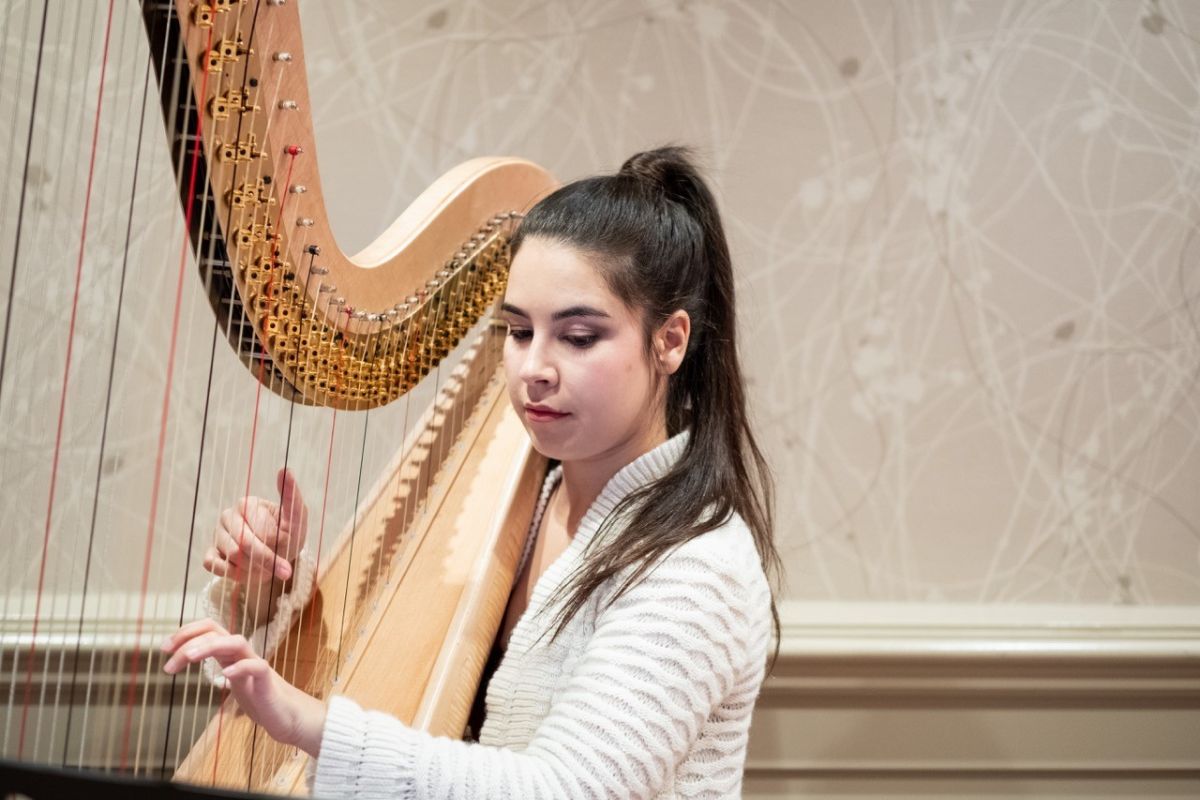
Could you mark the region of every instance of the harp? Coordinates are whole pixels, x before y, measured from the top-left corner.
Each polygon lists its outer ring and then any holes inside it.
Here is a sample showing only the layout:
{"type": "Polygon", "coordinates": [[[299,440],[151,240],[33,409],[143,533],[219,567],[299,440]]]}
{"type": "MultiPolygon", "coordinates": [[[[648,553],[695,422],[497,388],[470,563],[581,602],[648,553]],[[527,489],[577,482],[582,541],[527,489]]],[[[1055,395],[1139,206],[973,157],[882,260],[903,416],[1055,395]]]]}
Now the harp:
{"type": "MultiPolygon", "coordinates": [[[[195,617],[195,566],[214,506],[263,489],[255,474],[308,450],[318,476],[309,537],[319,551],[317,591],[272,658],[283,676],[320,697],[334,690],[438,734],[461,734],[511,586],[545,464],[534,455],[495,378],[502,333],[487,317],[507,275],[507,238],[521,212],[553,187],[551,175],[527,161],[499,158],[470,160],[438,179],[375,242],[352,258],[338,248],[323,204],[296,3],[279,0],[146,0],[136,12],[112,2],[93,8],[32,2],[10,6],[6,29],[22,43],[13,68],[0,73],[19,99],[8,129],[26,134],[5,163],[6,209],[0,243],[11,255],[0,384],[0,413],[7,424],[37,408],[58,434],[19,468],[47,472],[44,523],[20,535],[9,560],[4,605],[5,757],[147,775],[171,773],[186,782],[282,793],[302,791],[304,758],[270,741],[194,671],[180,683],[162,680],[151,645],[171,616],[155,613],[173,580],[162,565],[187,549],[177,574],[179,620],[195,617]],[[119,418],[118,378],[136,311],[124,310],[136,216],[152,191],[163,206],[173,184],[177,197],[171,257],[146,257],[169,298],[137,310],[166,320],[155,363],[155,416],[145,421],[144,468],[122,468],[105,449],[119,418]],[[62,329],[26,324],[31,263],[71,268],[53,277],[70,297],[71,314],[62,329]],[[69,189],[38,200],[38,163],[67,150],[67,120],[74,73],[94,92],[74,128],[83,147],[73,161],[62,154],[55,172],[72,176],[69,189]],[[139,526],[145,535],[123,541],[100,509],[117,482],[149,507],[139,526]],[[208,376],[198,431],[181,432],[177,403],[191,357],[208,376]],[[86,278],[117,287],[113,327],[78,317],[86,278]],[[28,330],[63,374],[56,409],[23,385],[38,371],[28,330]],[[75,473],[61,455],[72,417],[100,443],[97,455],[75,473]],[[156,114],[166,121],[165,187],[141,175],[156,114]],[[71,362],[107,354],[107,390],[87,400],[71,362]],[[222,399],[241,416],[242,439],[212,433],[222,399]],[[212,348],[185,346],[189,315],[211,321],[212,348]],[[242,366],[224,398],[210,376],[231,353],[242,366]],[[140,580],[100,580],[99,573],[116,571],[104,557],[124,552],[140,580]],[[94,475],[95,494],[75,511],[61,509],[66,492],[85,498],[94,475]],[[70,258],[43,259],[70,228],[70,258]],[[358,442],[335,441],[340,415],[343,430],[363,420],[358,442]],[[68,205],[80,224],[58,227],[50,217],[68,205]],[[106,233],[125,246],[95,252],[106,233]],[[199,434],[193,455],[178,439],[199,434]],[[128,44],[143,27],[149,46],[128,44]],[[112,331],[92,341],[86,331],[112,331]]],[[[5,491],[5,520],[38,518],[15,481],[5,491]]]]}

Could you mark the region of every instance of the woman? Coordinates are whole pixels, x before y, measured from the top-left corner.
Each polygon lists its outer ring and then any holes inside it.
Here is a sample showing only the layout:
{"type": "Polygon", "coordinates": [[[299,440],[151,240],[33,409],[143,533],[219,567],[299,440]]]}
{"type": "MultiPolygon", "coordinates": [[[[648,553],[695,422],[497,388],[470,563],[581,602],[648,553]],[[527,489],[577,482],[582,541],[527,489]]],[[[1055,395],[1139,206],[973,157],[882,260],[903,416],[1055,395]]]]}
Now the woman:
{"type": "MultiPolygon", "coordinates": [[[[326,704],[285,683],[242,636],[229,634],[211,619],[185,626],[165,643],[168,673],[213,657],[242,708],[272,736],[317,756],[313,794],[364,797],[738,797],[751,713],[764,676],[771,635],[779,626],[767,576],[779,566],[772,537],[770,476],[748,424],[735,339],[733,275],[728,248],[713,196],[680,147],[634,155],[615,175],[583,179],[558,190],[532,209],[513,238],[513,259],[502,312],[509,327],[504,356],[509,395],[538,452],[562,463],[548,474],[499,638],[506,652],[486,691],[486,717],[478,744],[433,737],[336,695],[326,704]]],[[[280,473],[281,508],[255,497],[224,513],[205,566],[218,575],[244,574],[246,582],[295,575],[294,588],[273,607],[251,610],[281,631],[311,590],[311,565],[302,557],[293,568],[290,556],[303,545],[304,507],[289,474],[280,473]]],[[[272,649],[258,628],[250,637],[260,652],[272,649]]],[[[231,576],[216,582],[216,596],[230,593],[231,576]]]]}

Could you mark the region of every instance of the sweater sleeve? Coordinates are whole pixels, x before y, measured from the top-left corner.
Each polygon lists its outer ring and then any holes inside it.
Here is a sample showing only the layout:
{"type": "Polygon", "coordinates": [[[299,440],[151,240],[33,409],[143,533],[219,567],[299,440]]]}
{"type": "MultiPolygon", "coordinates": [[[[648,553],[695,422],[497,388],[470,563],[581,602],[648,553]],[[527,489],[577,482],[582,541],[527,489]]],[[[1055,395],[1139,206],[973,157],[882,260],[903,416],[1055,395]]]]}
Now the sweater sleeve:
{"type": "Polygon", "coordinates": [[[637,585],[602,610],[575,671],[526,749],[520,752],[434,737],[410,728],[382,713],[364,711],[346,698],[334,697],[330,704],[312,791],[316,797],[421,798],[652,798],[671,783],[676,768],[696,742],[705,721],[729,693],[756,654],[746,571],[698,537],[664,559],[637,585]]]}
{"type": "MultiPolygon", "coordinates": [[[[291,627],[297,615],[309,602],[315,585],[316,567],[313,557],[303,550],[296,558],[290,586],[275,601],[273,614],[267,619],[257,619],[246,613],[245,588],[229,578],[214,577],[204,589],[201,601],[203,613],[227,629],[245,636],[257,654],[270,658],[291,627]]],[[[206,678],[218,688],[226,689],[226,681],[215,660],[210,658],[203,661],[202,670],[206,678]]]]}

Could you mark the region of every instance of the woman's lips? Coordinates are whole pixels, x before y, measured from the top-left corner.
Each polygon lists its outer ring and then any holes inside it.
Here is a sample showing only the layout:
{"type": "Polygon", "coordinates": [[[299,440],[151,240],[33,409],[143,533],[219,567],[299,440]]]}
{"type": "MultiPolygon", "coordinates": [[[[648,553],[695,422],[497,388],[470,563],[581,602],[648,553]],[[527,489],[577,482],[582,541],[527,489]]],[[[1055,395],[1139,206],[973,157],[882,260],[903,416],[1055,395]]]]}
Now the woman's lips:
{"type": "Polygon", "coordinates": [[[557,411],[548,407],[525,405],[526,417],[530,422],[550,422],[561,419],[569,415],[568,413],[557,411]]]}

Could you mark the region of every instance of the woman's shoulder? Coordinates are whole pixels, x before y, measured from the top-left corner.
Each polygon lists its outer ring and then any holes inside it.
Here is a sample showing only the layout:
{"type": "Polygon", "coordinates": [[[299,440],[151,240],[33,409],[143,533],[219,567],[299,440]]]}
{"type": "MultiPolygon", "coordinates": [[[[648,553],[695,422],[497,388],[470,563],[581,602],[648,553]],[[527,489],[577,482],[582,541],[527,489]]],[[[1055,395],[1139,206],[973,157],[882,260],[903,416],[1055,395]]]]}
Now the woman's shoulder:
{"type": "Polygon", "coordinates": [[[680,646],[693,646],[697,637],[710,644],[718,642],[729,646],[729,654],[738,653],[738,670],[751,664],[755,670],[765,651],[771,628],[771,591],[751,531],[741,518],[734,515],[722,525],[692,538],[664,554],[630,591],[608,608],[616,610],[623,626],[627,627],[633,618],[676,636],[680,646]]]}
{"type": "Polygon", "coordinates": [[[749,527],[737,513],[733,512],[727,520],[718,527],[692,538],[679,547],[670,557],[697,561],[709,570],[732,579],[739,585],[749,588],[766,588],[768,583],[753,535],[749,527]]]}
{"type": "Polygon", "coordinates": [[[677,586],[692,593],[711,594],[756,616],[764,609],[769,614],[770,589],[752,533],[741,517],[734,513],[718,527],[695,536],[666,552],[646,574],[644,580],[652,584],[677,586]]]}

